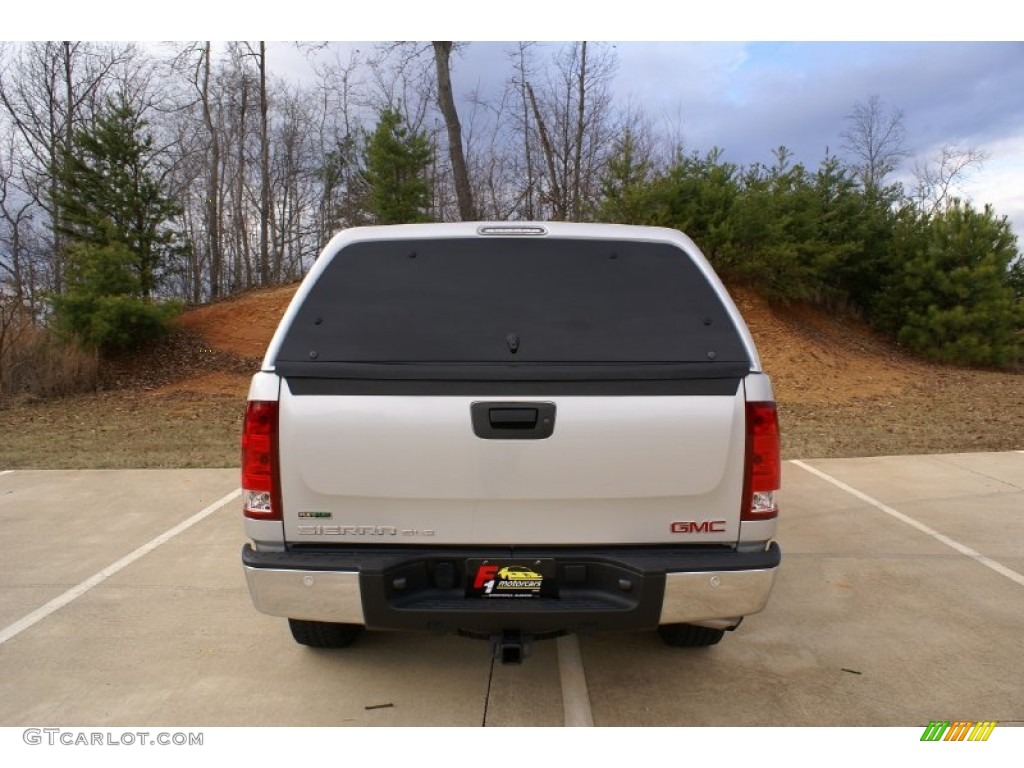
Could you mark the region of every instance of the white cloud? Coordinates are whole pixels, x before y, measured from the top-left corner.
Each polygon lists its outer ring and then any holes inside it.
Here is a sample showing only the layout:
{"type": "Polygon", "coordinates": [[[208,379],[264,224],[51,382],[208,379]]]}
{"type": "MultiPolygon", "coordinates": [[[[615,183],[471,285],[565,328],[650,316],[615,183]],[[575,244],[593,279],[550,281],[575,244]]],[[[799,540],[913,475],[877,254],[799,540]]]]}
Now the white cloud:
{"type": "Polygon", "coordinates": [[[1007,217],[1019,239],[1019,247],[1024,246],[1024,167],[1024,129],[1016,135],[1009,136],[982,146],[982,150],[987,153],[988,159],[982,169],[974,174],[964,186],[964,191],[979,207],[986,203],[991,203],[996,213],[1007,217]]]}

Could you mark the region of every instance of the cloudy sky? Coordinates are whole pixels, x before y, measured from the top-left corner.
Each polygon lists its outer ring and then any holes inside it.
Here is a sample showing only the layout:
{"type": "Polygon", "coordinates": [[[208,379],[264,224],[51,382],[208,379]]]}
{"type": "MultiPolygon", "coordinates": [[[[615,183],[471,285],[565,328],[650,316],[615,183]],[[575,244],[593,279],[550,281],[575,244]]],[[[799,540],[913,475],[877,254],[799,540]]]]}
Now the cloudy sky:
{"type": "Polygon", "coordinates": [[[903,110],[908,158],[901,166],[905,176],[912,170],[915,159],[922,163],[947,144],[980,149],[988,155],[983,167],[971,174],[963,191],[980,204],[988,202],[1014,222],[1017,234],[1024,235],[1024,43],[851,43],[797,43],[627,44],[619,48],[622,61],[619,87],[642,94],[642,103],[659,103],[682,112],[684,140],[695,148],[724,147],[727,158],[741,163],[770,160],[770,149],[784,143],[804,163],[817,164],[827,149],[842,154],[842,134],[854,103],[878,95],[886,106],[903,110]]]}
{"type": "MultiPolygon", "coordinates": [[[[989,203],[1011,220],[1024,245],[1024,43],[1001,40],[1024,39],[1024,25],[1012,23],[996,0],[932,0],[923,14],[921,5],[880,0],[861,0],[854,6],[798,0],[776,0],[771,3],[721,0],[699,7],[648,0],[572,2],[553,0],[518,0],[504,4],[448,0],[431,3],[408,0],[326,6],[313,0],[261,1],[215,7],[203,0],[176,0],[173,15],[161,15],[159,27],[133,3],[100,0],[112,9],[107,15],[71,2],[54,17],[43,18],[26,8],[5,37],[27,39],[223,39],[320,39],[378,40],[450,38],[464,40],[626,40],[614,44],[618,65],[613,87],[618,101],[641,104],[647,114],[681,133],[687,149],[724,148],[726,159],[739,163],[770,162],[772,149],[784,143],[799,161],[814,167],[827,150],[841,154],[846,117],[855,103],[877,95],[888,108],[903,110],[908,158],[901,175],[909,183],[914,160],[924,161],[949,144],[981,150],[988,156],[982,168],[973,172],[961,192],[978,204],[989,203]],[[667,38],[692,42],[647,42],[667,38]],[[759,42],[724,42],[738,38],[759,42]]],[[[508,43],[471,42],[453,63],[456,93],[498,90],[509,76],[508,43]]],[[[299,78],[310,68],[295,47],[281,44],[271,47],[271,70],[299,78]]]]}
{"type": "MultiPolygon", "coordinates": [[[[886,110],[902,110],[908,155],[896,176],[911,186],[914,162],[922,163],[936,156],[944,145],[981,150],[987,157],[982,166],[971,171],[959,192],[979,205],[991,203],[998,214],[1007,216],[1024,241],[1024,42],[643,42],[614,42],[618,69],[612,84],[619,104],[637,103],[672,136],[681,135],[686,149],[704,151],[716,146],[723,148],[725,159],[741,164],[772,161],[771,149],[784,144],[794,153],[794,159],[813,167],[829,152],[843,155],[843,132],[854,104],[878,95],[886,110]]],[[[465,97],[472,91],[498,93],[511,73],[508,56],[512,43],[470,42],[454,59],[454,90],[465,97]]],[[[271,50],[283,71],[298,77],[307,66],[302,54],[283,45],[271,50]]],[[[555,54],[557,43],[540,44],[534,53],[539,60],[555,54]]]]}

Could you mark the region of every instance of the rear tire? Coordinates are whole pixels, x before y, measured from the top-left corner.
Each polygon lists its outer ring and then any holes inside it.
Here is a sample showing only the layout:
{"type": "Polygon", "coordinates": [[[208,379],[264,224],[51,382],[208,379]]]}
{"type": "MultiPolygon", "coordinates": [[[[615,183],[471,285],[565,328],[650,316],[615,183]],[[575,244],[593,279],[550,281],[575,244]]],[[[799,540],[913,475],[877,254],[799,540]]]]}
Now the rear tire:
{"type": "Polygon", "coordinates": [[[665,644],[672,647],[705,647],[715,645],[723,638],[725,630],[681,623],[662,625],[658,627],[658,632],[665,644]]]}
{"type": "Polygon", "coordinates": [[[356,639],[363,629],[362,625],[352,624],[321,622],[294,619],[288,618],[289,626],[293,637],[296,642],[306,646],[318,648],[341,648],[349,646],[356,639]]]}

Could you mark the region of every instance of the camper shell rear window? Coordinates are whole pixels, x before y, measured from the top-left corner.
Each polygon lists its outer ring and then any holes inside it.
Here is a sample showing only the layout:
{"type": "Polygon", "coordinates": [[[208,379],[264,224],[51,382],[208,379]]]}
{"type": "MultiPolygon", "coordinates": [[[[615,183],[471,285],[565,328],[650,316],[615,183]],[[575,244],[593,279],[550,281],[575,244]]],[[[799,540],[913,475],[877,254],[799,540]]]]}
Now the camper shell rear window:
{"type": "Polygon", "coordinates": [[[734,374],[750,367],[744,343],[715,289],[683,250],[668,243],[590,239],[489,237],[354,242],[337,252],[308,294],[283,339],[274,365],[283,375],[392,378],[421,377],[478,378],[486,370],[511,378],[578,378],[580,370],[611,370],[648,377],[658,372],[703,371],[705,377],[727,366],[734,374]]]}

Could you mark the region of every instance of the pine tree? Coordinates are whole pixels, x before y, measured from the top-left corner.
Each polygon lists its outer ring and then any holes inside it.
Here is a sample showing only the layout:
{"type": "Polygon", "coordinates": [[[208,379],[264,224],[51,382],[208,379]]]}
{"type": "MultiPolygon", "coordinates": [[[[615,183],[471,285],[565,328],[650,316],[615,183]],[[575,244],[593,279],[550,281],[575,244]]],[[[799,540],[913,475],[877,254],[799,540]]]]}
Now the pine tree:
{"type": "Polygon", "coordinates": [[[112,237],[110,242],[104,245],[80,241],[70,244],[67,252],[66,294],[50,298],[55,312],[51,322],[58,332],[88,349],[99,349],[106,353],[116,353],[131,349],[166,335],[169,320],[181,309],[180,303],[171,301],[158,303],[141,295],[134,255],[126,245],[112,237]]]}
{"type": "Polygon", "coordinates": [[[607,169],[601,180],[600,187],[602,199],[598,217],[603,221],[627,224],[645,224],[649,215],[646,197],[652,174],[652,164],[641,150],[634,132],[627,127],[620,137],[616,139],[613,153],[608,162],[607,169]]]}
{"type": "Polygon", "coordinates": [[[367,140],[365,152],[366,158],[364,176],[369,190],[368,201],[370,210],[377,224],[415,223],[428,221],[429,189],[426,177],[432,153],[425,133],[412,131],[405,125],[399,111],[387,108],[380,115],[377,127],[367,140]]]}
{"type": "Polygon", "coordinates": [[[960,364],[1008,366],[1020,360],[1022,349],[1020,330],[1024,320],[1021,303],[1017,299],[1011,277],[1010,266],[1019,256],[1016,239],[1005,218],[998,218],[988,205],[980,212],[968,204],[957,201],[945,210],[931,217],[923,216],[906,224],[911,234],[895,241],[904,262],[879,299],[880,315],[896,333],[900,342],[936,360],[960,364]]]}
{"type": "Polygon", "coordinates": [[[132,106],[123,101],[119,103],[109,102],[92,126],[76,133],[74,146],[65,154],[59,174],[62,183],[59,204],[63,213],[61,230],[71,242],[104,248],[115,244],[124,245],[132,255],[130,266],[137,278],[139,296],[151,296],[157,285],[160,270],[174,252],[179,249],[179,235],[168,224],[180,215],[180,205],[172,199],[159,178],[158,152],[151,136],[145,132],[146,122],[132,106]]]}
{"type": "Polygon", "coordinates": [[[66,153],[58,173],[62,183],[59,204],[63,214],[59,227],[68,240],[65,293],[52,297],[53,323],[58,330],[84,346],[110,352],[126,350],[164,335],[170,317],[180,308],[176,303],[155,303],[151,297],[157,285],[160,270],[178,247],[178,234],[168,225],[181,211],[162,186],[152,137],[144,133],[145,121],[129,104],[109,102],[91,127],[76,134],[74,147],[66,153]]]}

